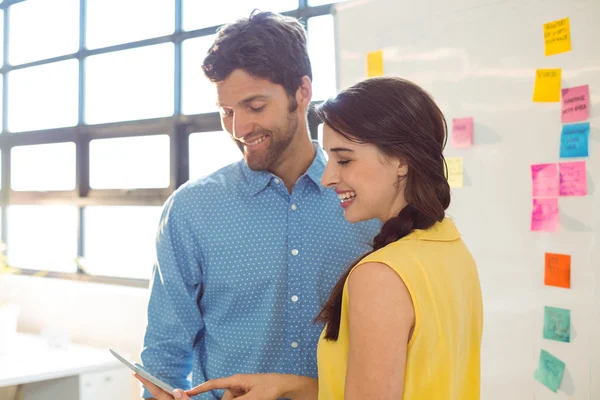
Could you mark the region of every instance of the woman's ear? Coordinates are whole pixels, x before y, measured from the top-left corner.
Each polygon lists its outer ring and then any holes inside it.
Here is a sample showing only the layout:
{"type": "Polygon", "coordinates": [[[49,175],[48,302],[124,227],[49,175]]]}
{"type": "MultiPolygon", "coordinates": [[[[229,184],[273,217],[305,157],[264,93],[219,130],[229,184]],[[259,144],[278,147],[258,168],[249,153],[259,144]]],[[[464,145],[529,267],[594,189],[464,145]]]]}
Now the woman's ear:
{"type": "Polygon", "coordinates": [[[399,178],[403,178],[407,176],[408,172],[408,164],[406,160],[402,159],[398,159],[397,161],[398,165],[397,170],[397,174],[399,178]]]}

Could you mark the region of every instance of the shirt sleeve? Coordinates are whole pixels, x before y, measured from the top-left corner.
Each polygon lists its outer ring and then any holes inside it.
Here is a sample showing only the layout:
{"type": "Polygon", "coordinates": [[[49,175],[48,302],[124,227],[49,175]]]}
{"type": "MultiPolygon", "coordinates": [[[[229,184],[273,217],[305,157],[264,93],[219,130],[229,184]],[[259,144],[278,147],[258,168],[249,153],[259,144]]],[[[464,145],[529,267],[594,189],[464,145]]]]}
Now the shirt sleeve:
{"type": "MultiPolygon", "coordinates": [[[[183,192],[175,192],[164,206],[156,238],[156,262],[153,270],[148,307],[148,320],[141,357],[144,368],[151,374],[177,388],[190,389],[188,377],[192,369],[192,360],[194,345],[201,346],[204,329],[201,311],[199,305],[202,287],[201,254],[197,236],[189,224],[191,220],[188,215],[185,198],[180,198],[183,192]]],[[[144,387],[142,396],[147,399],[153,396],[144,387]]]]}

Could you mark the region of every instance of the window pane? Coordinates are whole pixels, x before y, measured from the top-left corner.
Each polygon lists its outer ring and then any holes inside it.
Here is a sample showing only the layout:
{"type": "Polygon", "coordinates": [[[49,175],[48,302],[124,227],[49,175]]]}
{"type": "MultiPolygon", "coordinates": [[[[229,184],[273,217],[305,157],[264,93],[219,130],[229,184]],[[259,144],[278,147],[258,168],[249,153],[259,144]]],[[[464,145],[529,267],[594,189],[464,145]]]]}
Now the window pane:
{"type": "Polygon", "coordinates": [[[202,62],[215,38],[215,35],[211,35],[187,40],[183,41],[182,46],[182,114],[189,114],[213,112],[219,111],[216,105],[217,98],[216,89],[213,83],[206,78],[201,68],[202,62]]]}
{"type": "Polygon", "coordinates": [[[21,205],[8,207],[7,215],[8,230],[7,235],[7,246],[8,264],[13,267],[31,269],[47,270],[65,272],[76,272],[75,260],[77,256],[77,215],[78,211],[75,206],[53,206],[21,205]]]}
{"type": "Polygon", "coordinates": [[[18,146],[11,149],[11,186],[14,191],[41,191],[64,190],[75,190],[76,168],[76,148],[75,143],[69,142],[67,143],[45,144],[38,145],[18,146]]]}
{"type": "Polygon", "coordinates": [[[34,61],[77,52],[79,45],[79,0],[59,0],[55,1],[41,0],[28,0],[10,6],[9,36],[10,40],[9,51],[9,61],[12,65],[16,65],[34,61]]]}
{"type": "Polygon", "coordinates": [[[83,265],[89,273],[97,275],[150,279],[155,258],[155,239],[162,208],[146,206],[94,206],[84,209],[84,219],[85,255],[83,265]]]}
{"type": "Polygon", "coordinates": [[[313,77],[313,95],[312,100],[324,100],[336,94],[335,44],[334,42],[333,15],[326,15],[308,19],[308,49],[312,65],[313,77]]]}
{"type": "Polygon", "coordinates": [[[239,160],[243,157],[239,148],[227,133],[222,131],[215,132],[201,132],[191,134],[189,140],[189,171],[190,179],[196,179],[208,175],[217,170],[223,167],[239,160]]]}
{"type": "Polygon", "coordinates": [[[157,45],[103,54],[89,57],[86,61],[86,88],[85,99],[86,103],[85,120],[90,124],[161,117],[173,115],[174,101],[174,51],[172,42],[157,45]]]}
{"type": "Polygon", "coordinates": [[[8,129],[13,132],[72,126],[77,125],[78,113],[78,67],[77,60],[69,60],[60,62],[12,71],[8,76],[8,129]]]}
{"type": "Polygon", "coordinates": [[[135,137],[91,140],[90,145],[90,188],[95,189],[126,189],[159,188],[168,187],[170,172],[170,141],[168,135],[155,135],[157,136],[135,137]]]}
{"type": "Polygon", "coordinates": [[[148,2],[147,0],[87,0],[86,47],[90,49],[98,48],[172,34],[174,30],[175,12],[173,0],[164,0],[148,2]]]}
{"type": "MultiPolygon", "coordinates": [[[[4,11],[2,10],[0,10],[0,43],[4,44],[4,11]]],[[[2,51],[0,51],[0,64],[4,62],[3,58],[4,52],[2,51]]],[[[0,4],[2,3],[0,0],[0,4]]]]}
{"type": "Polygon", "coordinates": [[[347,0],[308,0],[308,5],[311,6],[316,6],[328,4],[333,3],[337,3],[342,2],[347,0]]]}
{"type": "Polygon", "coordinates": [[[206,1],[202,0],[183,0],[183,30],[191,30],[228,23],[242,17],[248,17],[254,9],[258,9],[262,11],[267,11],[280,12],[292,10],[298,8],[299,0],[240,0],[216,1],[207,6],[206,1]]]}

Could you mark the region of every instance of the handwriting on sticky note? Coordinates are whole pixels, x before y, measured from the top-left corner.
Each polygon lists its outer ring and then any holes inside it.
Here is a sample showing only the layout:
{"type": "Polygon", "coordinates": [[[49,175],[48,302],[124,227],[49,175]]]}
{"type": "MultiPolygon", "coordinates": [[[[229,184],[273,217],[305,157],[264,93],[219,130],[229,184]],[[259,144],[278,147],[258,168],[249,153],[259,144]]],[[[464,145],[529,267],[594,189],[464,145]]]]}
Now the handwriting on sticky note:
{"type": "Polygon", "coordinates": [[[538,367],[534,375],[535,379],[542,383],[548,388],[554,392],[556,392],[560,386],[563,377],[566,364],[562,361],[546,351],[542,349],[539,360],[538,367]]]}
{"type": "Polygon", "coordinates": [[[464,184],[463,163],[463,157],[452,157],[450,158],[446,158],[447,167],[448,169],[447,173],[447,177],[449,184],[451,188],[462,188],[464,184]]]}
{"type": "Polygon", "coordinates": [[[542,231],[553,232],[557,230],[559,219],[558,198],[544,199],[537,199],[533,199],[533,205],[531,219],[531,231],[542,231]]]}
{"type": "Polygon", "coordinates": [[[543,338],[563,342],[570,342],[570,310],[559,308],[545,306],[544,315],[544,321],[543,338]]]}
{"type": "Polygon", "coordinates": [[[534,89],[533,100],[535,102],[560,102],[561,73],[561,69],[538,69],[536,72],[536,76],[534,89]]]}
{"type": "Polygon", "coordinates": [[[537,164],[531,165],[533,193],[532,192],[533,197],[557,197],[559,194],[559,186],[558,169],[556,163],[552,163],[550,164],[537,164]]]}
{"type": "Polygon", "coordinates": [[[545,50],[545,55],[549,56],[560,53],[571,51],[571,39],[569,18],[566,18],[546,23],[543,28],[544,32],[545,50]]]}
{"type": "Polygon", "coordinates": [[[589,122],[582,123],[567,125],[563,125],[561,136],[560,158],[582,157],[586,157],[589,155],[588,146],[589,146],[588,141],[590,130],[590,126],[589,122]]]}
{"type": "Polygon", "coordinates": [[[472,116],[467,118],[461,118],[453,119],[452,136],[452,143],[453,147],[458,148],[464,148],[471,147],[473,143],[473,120],[472,116]]]}
{"type": "Polygon", "coordinates": [[[579,161],[577,162],[571,162],[559,163],[559,170],[560,188],[559,192],[560,196],[587,196],[586,162],[584,161],[579,161]]]}
{"type": "Polygon", "coordinates": [[[589,86],[586,85],[570,88],[562,88],[562,115],[561,119],[563,123],[577,122],[587,120],[589,117],[589,86]]]}
{"type": "Polygon", "coordinates": [[[544,281],[545,285],[566,288],[570,288],[571,270],[571,256],[569,255],[550,253],[545,253],[545,274],[544,281]]]}
{"type": "Polygon", "coordinates": [[[367,55],[367,77],[374,77],[383,75],[383,53],[382,49],[377,51],[369,52],[367,55]]]}

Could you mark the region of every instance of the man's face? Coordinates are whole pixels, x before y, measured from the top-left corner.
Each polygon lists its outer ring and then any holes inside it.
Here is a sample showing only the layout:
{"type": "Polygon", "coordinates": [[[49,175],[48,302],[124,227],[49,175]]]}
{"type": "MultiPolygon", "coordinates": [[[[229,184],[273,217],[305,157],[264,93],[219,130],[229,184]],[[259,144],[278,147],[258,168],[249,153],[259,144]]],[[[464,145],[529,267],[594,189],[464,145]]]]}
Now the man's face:
{"type": "Polygon", "coordinates": [[[254,77],[239,69],[233,71],[224,81],[217,83],[218,104],[221,110],[221,120],[223,128],[230,134],[243,153],[246,162],[252,170],[271,170],[279,163],[295,137],[300,122],[295,99],[290,97],[282,86],[273,83],[268,80],[254,77]]]}

